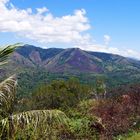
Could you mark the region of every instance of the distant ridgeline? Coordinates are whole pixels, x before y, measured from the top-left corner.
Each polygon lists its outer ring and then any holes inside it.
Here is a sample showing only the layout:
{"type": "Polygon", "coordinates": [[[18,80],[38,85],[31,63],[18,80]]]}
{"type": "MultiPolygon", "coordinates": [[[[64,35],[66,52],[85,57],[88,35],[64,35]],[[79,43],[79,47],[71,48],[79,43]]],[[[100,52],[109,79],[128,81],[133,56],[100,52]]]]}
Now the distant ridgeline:
{"type": "Polygon", "coordinates": [[[67,49],[55,48],[44,49],[29,45],[24,45],[23,47],[19,47],[13,55],[11,56],[10,61],[7,65],[0,69],[0,74],[1,78],[6,77],[14,73],[18,74],[19,80],[19,91],[25,94],[30,94],[34,88],[42,84],[47,83],[53,80],[62,79],[66,80],[72,77],[77,77],[81,83],[89,84],[93,87],[97,78],[101,78],[106,84],[109,88],[127,84],[136,83],[140,83],[140,61],[132,59],[117,55],[98,52],[90,52],[82,50],[78,48],[71,48],[67,49]]]}

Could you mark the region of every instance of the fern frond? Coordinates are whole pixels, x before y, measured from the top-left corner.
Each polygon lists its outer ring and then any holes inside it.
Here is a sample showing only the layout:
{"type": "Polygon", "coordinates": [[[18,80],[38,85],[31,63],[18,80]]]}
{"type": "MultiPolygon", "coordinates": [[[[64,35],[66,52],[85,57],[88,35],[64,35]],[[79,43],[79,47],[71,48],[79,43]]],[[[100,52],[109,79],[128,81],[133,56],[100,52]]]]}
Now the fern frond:
{"type": "Polygon", "coordinates": [[[46,138],[52,137],[52,136],[56,135],[55,132],[60,130],[62,127],[67,126],[69,120],[67,116],[62,111],[56,110],[32,110],[34,111],[29,111],[13,115],[14,116],[10,116],[10,118],[6,118],[1,121],[1,132],[0,136],[3,137],[1,136],[5,133],[10,135],[6,137],[10,137],[12,135],[15,139],[15,137],[23,134],[24,138],[26,135],[27,137],[26,132],[30,135],[30,138],[34,138],[34,140],[36,135],[36,139],[39,135],[41,135],[46,138]]]}
{"type": "Polygon", "coordinates": [[[12,76],[0,83],[0,110],[4,112],[5,112],[9,111],[12,106],[13,101],[14,102],[16,92],[17,82],[15,74],[14,76],[12,76]]]}

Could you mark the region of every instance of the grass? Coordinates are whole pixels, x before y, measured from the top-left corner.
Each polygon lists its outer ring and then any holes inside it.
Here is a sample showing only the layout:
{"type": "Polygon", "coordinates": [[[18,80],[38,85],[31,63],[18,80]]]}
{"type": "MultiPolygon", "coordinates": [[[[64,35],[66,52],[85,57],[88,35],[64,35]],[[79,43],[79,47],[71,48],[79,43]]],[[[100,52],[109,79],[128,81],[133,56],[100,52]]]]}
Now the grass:
{"type": "Polygon", "coordinates": [[[128,138],[126,139],[129,140],[140,140],[140,133],[135,133],[135,134],[128,138]]]}
{"type": "Polygon", "coordinates": [[[121,136],[121,135],[116,138],[115,140],[140,140],[140,132],[136,133],[138,132],[132,132],[127,135],[121,136]]]}

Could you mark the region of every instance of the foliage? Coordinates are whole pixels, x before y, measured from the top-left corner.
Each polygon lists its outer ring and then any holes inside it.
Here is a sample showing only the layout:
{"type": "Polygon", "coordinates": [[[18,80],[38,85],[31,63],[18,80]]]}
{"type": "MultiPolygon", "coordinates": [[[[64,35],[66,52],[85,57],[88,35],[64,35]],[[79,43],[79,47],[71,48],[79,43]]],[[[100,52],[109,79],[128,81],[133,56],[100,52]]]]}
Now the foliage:
{"type": "Polygon", "coordinates": [[[77,105],[77,103],[84,99],[88,99],[90,95],[89,92],[89,87],[85,85],[80,84],[80,82],[76,79],[73,78],[67,81],[60,80],[58,81],[54,81],[50,83],[52,84],[40,86],[33,94],[31,98],[32,98],[32,101],[33,109],[46,109],[51,108],[49,109],[56,108],[61,108],[62,110],[66,110],[70,107],[73,107],[77,105]]]}
{"type": "MultiPolygon", "coordinates": [[[[0,83],[0,139],[5,140],[10,140],[31,139],[36,140],[40,139],[51,140],[73,139],[77,140],[82,139],[89,140],[93,139],[97,140],[110,139],[135,139],[139,138],[140,126],[140,85],[128,88],[129,87],[125,87],[125,89],[117,89],[108,93],[107,92],[105,82],[106,84],[107,77],[104,75],[97,75],[93,74],[85,75],[80,74],[77,76],[80,80],[73,78],[67,73],[63,74],[54,74],[47,72],[43,72],[38,68],[31,71],[25,71],[19,76],[21,89],[18,89],[18,93],[19,92],[25,91],[19,95],[16,103],[16,94],[17,80],[16,76],[12,76],[0,83]],[[89,83],[93,85],[92,89],[89,85],[89,83]],[[99,97],[95,99],[95,93],[99,97]],[[35,87],[36,89],[32,94],[32,92],[35,87]],[[27,94],[23,96],[24,92],[27,94]],[[113,94],[117,92],[116,96],[113,94]],[[85,78],[88,82],[85,82],[85,78]],[[98,76],[98,78],[94,78],[98,76]],[[88,83],[88,87],[86,84],[88,83]],[[63,111],[57,110],[59,109],[63,111]]],[[[10,46],[0,51],[0,64],[3,64],[8,57],[14,50],[16,47],[16,45],[10,46]]],[[[121,81],[121,78],[117,77],[117,82],[112,80],[108,82],[114,82],[116,84],[120,79],[120,84],[122,82],[126,83],[129,81],[121,81]]],[[[42,51],[44,60],[46,57],[42,51]]],[[[52,56],[48,55],[47,57],[51,58],[52,56]]],[[[112,71],[114,68],[108,68],[112,71]]],[[[25,55],[29,55],[27,51],[25,55]]],[[[118,70],[115,74],[119,74],[118,70]]],[[[128,72],[129,74],[133,71],[128,72]]],[[[114,75],[111,77],[114,78],[114,75]]]]}
{"type": "Polygon", "coordinates": [[[101,79],[97,78],[96,81],[96,99],[105,98],[106,96],[106,86],[103,79],[99,78],[101,79]]]}
{"type": "Polygon", "coordinates": [[[14,51],[20,44],[19,43],[12,45],[9,45],[3,48],[4,47],[0,48],[0,65],[2,65],[6,63],[7,63],[7,58],[11,55],[12,51],[13,53],[14,51]]]}
{"type": "Polygon", "coordinates": [[[140,136],[140,133],[132,130],[133,131],[131,131],[126,134],[120,135],[115,138],[115,140],[139,140],[140,136]]]}
{"type": "MultiPolygon", "coordinates": [[[[61,130],[61,128],[67,127],[68,122],[69,120],[66,115],[62,112],[58,110],[31,110],[33,111],[24,112],[16,114],[11,114],[7,115],[7,118],[2,119],[0,122],[0,138],[3,139],[13,139],[17,138],[17,139],[21,138],[28,139],[39,139],[40,137],[43,138],[43,136],[46,140],[46,138],[51,139],[51,138],[56,139],[57,135],[59,136],[59,130],[61,130]]],[[[10,88],[12,88],[14,87],[10,85],[5,86],[9,88],[9,89],[9,95],[13,93],[10,93],[11,89],[10,88]]],[[[13,102],[15,96],[13,96],[12,100],[10,100],[11,96],[9,96],[7,98],[9,97],[9,103],[10,101],[13,102]]],[[[1,109],[2,111],[4,110],[2,109],[1,109]]]]}
{"type": "MultiPolygon", "coordinates": [[[[105,83],[107,94],[109,89],[110,90],[119,87],[123,85],[125,86],[129,84],[133,84],[140,83],[140,75],[138,71],[131,71],[125,72],[127,71],[121,72],[115,72],[114,74],[106,73],[108,74],[103,74],[85,73],[76,74],[62,73],[54,73],[48,72],[45,70],[41,68],[34,69],[36,68],[28,69],[30,68],[26,69],[21,67],[20,66],[20,70],[22,68],[22,70],[18,71],[18,72],[16,71],[18,79],[19,79],[18,81],[17,96],[21,98],[24,97],[30,97],[31,93],[40,86],[46,83],[47,84],[48,84],[55,80],[67,80],[73,77],[77,78],[80,82],[80,83],[88,85],[95,89],[97,85],[97,77],[99,77],[99,79],[103,79],[103,83],[105,83]]],[[[7,70],[9,74],[11,68],[8,67],[7,70]]],[[[13,68],[12,69],[13,71],[13,68]]],[[[19,70],[19,67],[18,69],[19,70]]],[[[107,95],[108,97],[108,94],[107,95]]]]}
{"type": "Polygon", "coordinates": [[[95,124],[99,124],[99,122],[100,118],[97,117],[90,114],[90,108],[94,106],[96,103],[97,102],[93,99],[89,99],[91,100],[85,100],[80,102],[76,107],[72,108],[67,111],[67,114],[70,119],[69,124],[69,129],[67,131],[69,134],[69,138],[72,139],[84,139],[88,140],[95,139],[95,140],[100,138],[99,137],[98,133],[95,128],[94,128],[91,126],[95,124]]]}
{"type": "Polygon", "coordinates": [[[104,125],[106,129],[106,131],[104,132],[104,136],[110,138],[110,139],[114,136],[115,136],[126,133],[133,129],[139,131],[140,129],[140,124],[139,126],[140,118],[140,101],[140,96],[139,92],[135,93],[132,93],[127,95],[123,95],[119,97],[112,99],[101,100],[97,106],[92,108],[91,113],[96,116],[101,118],[103,126],[104,125]]]}
{"type": "MultiPolygon", "coordinates": [[[[64,113],[58,110],[33,110],[31,111],[13,114],[13,107],[15,100],[16,96],[15,95],[15,90],[17,85],[17,81],[15,77],[16,76],[13,76],[0,83],[0,139],[4,140],[15,139],[38,139],[41,137],[47,139],[52,139],[56,138],[58,131],[56,130],[58,130],[67,124],[68,119],[64,113]]],[[[16,45],[12,46],[9,46],[4,49],[3,48],[0,52],[0,56],[1,64],[5,63],[5,61],[8,57],[14,50],[16,47],[16,45]]]]}
{"type": "Polygon", "coordinates": [[[140,133],[133,133],[133,135],[131,135],[131,136],[126,139],[128,140],[139,140],[140,138],[140,133]]]}
{"type": "Polygon", "coordinates": [[[28,139],[39,139],[40,137],[43,138],[47,138],[51,139],[52,138],[56,138],[59,133],[59,129],[61,129],[67,126],[69,120],[68,119],[66,115],[62,112],[58,110],[34,110],[32,111],[24,112],[10,116],[9,117],[2,120],[1,121],[1,129],[0,134],[1,138],[4,138],[6,134],[7,139],[17,139],[21,138],[28,139]]]}
{"type": "MultiPolygon", "coordinates": [[[[79,103],[76,108],[78,113],[79,111],[83,117],[84,116],[86,115],[87,117],[87,115],[90,116],[91,116],[90,111],[92,107],[97,106],[98,102],[96,99],[87,99],[89,100],[84,100],[79,103]]],[[[93,117],[93,116],[92,115],[92,117],[93,117]]]]}
{"type": "MultiPolygon", "coordinates": [[[[13,105],[14,104],[12,104],[15,97],[15,90],[17,83],[16,79],[15,81],[15,76],[12,76],[10,77],[4,81],[0,83],[0,120],[3,116],[4,118],[6,114],[7,116],[7,113],[11,113],[13,105]]],[[[2,48],[4,47],[0,48],[0,66],[6,63],[7,63],[7,58],[9,58],[9,57],[14,50],[19,46],[19,43],[17,43],[17,44],[5,46],[6,47],[2,48]]]]}
{"type": "Polygon", "coordinates": [[[15,99],[15,95],[16,91],[17,81],[15,77],[16,76],[12,76],[10,77],[4,81],[0,83],[0,116],[3,117],[4,117],[12,113],[13,105],[15,99]]]}
{"type": "Polygon", "coordinates": [[[96,135],[95,136],[95,131],[94,131],[90,128],[90,124],[91,120],[87,117],[82,117],[78,119],[71,119],[69,124],[70,130],[69,130],[71,135],[73,138],[74,139],[88,139],[86,140],[90,139],[89,140],[91,139],[95,139],[96,135]]]}

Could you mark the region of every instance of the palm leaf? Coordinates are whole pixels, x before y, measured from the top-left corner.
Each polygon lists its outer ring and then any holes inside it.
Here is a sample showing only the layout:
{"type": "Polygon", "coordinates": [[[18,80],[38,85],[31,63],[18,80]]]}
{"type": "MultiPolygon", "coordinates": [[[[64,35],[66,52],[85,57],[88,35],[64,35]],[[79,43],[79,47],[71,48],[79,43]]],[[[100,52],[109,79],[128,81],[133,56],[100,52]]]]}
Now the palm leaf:
{"type": "Polygon", "coordinates": [[[41,137],[49,138],[57,135],[56,132],[60,131],[61,128],[65,126],[67,126],[69,120],[66,115],[62,111],[56,110],[32,110],[34,111],[29,111],[13,115],[9,118],[6,118],[1,121],[1,128],[0,139],[5,132],[8,138],[11,137],[15,138],[16,136],[20,136],[20,137],[24,136],[25,137],[28,132],[28,137],[30,134],[30,138],[34,139],[41,135],[41,137]]]}
{"type": "Polygon", "coordinates": [[[0,48],[0,65],[2,65],[6,63],[7,63],[7,58],[11,55],[12,51],[13,53],[14,51],[17,47],[21,45],[20,43],[16,43],[18,44],[10,45],[9,45],[5,47],[0,48]]]}
{"type": "Polygon", "coordinates": [[[15,98],[15,97],[17,82],[15,74],[14,76],[12,76],[0,83],[0,112],[8,112],[11,108],[15,98]]]}

